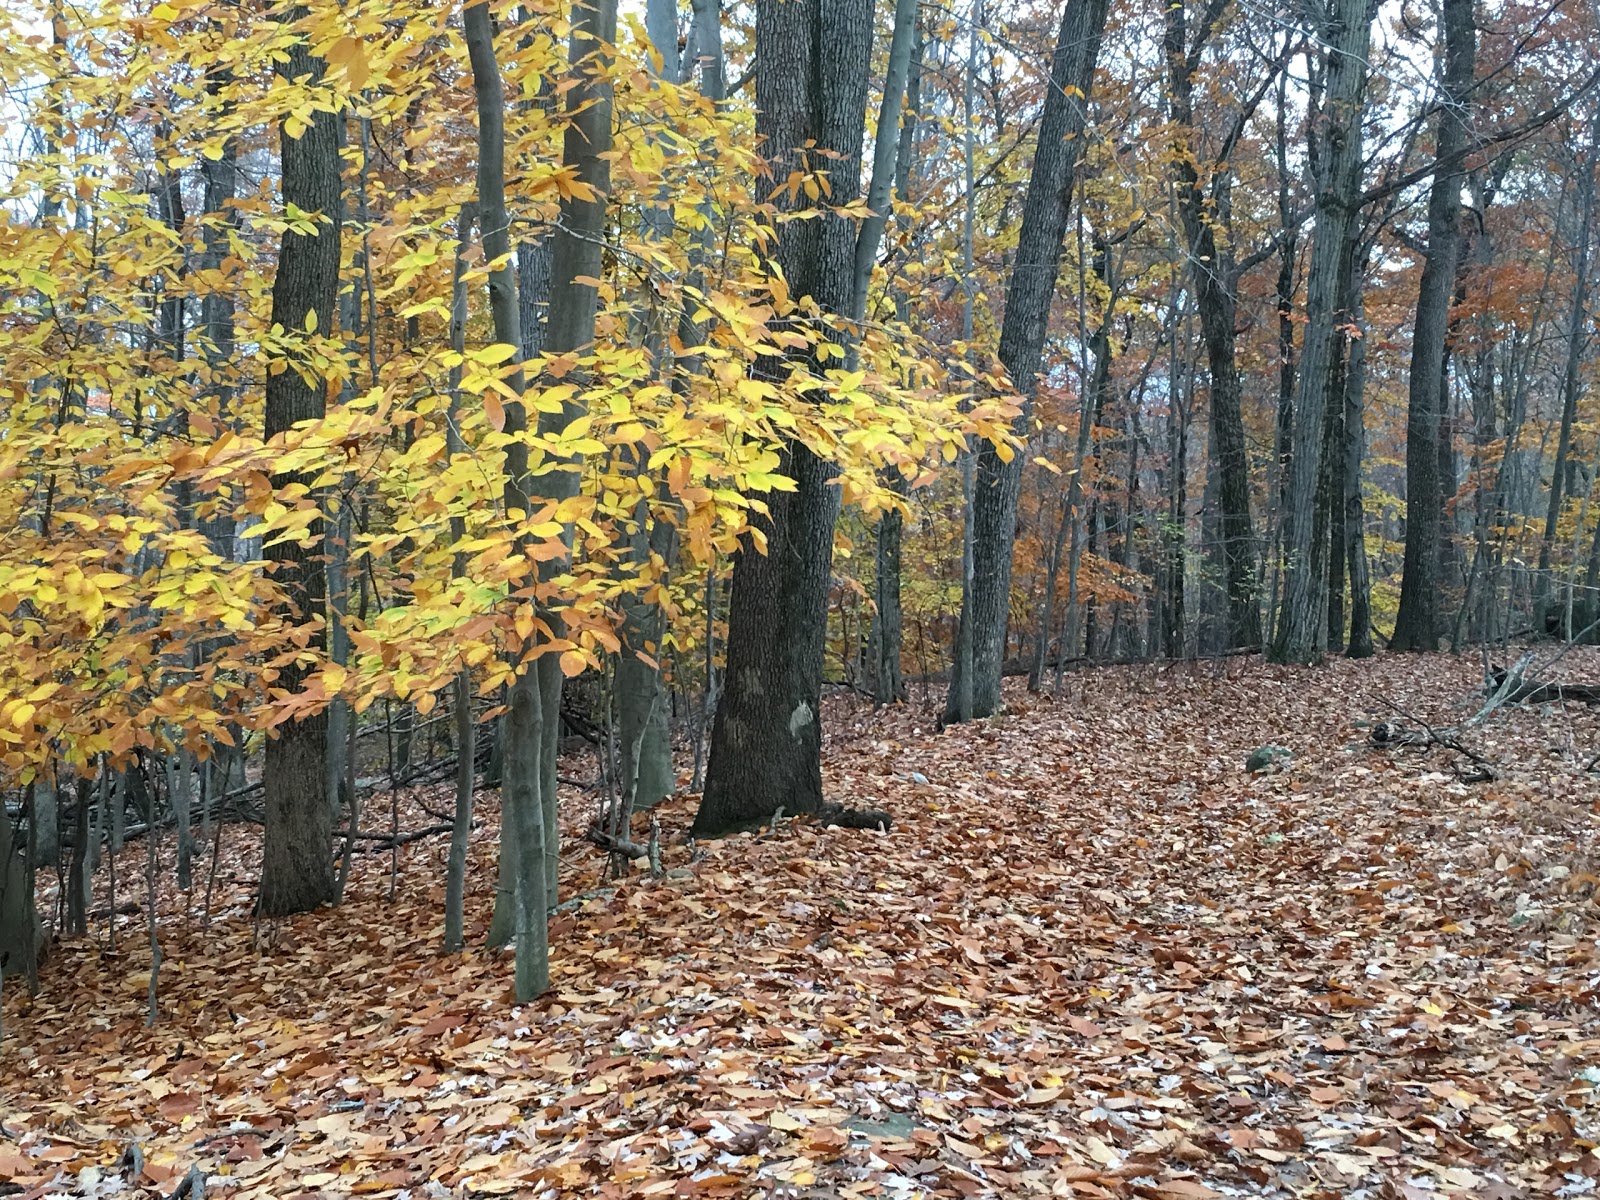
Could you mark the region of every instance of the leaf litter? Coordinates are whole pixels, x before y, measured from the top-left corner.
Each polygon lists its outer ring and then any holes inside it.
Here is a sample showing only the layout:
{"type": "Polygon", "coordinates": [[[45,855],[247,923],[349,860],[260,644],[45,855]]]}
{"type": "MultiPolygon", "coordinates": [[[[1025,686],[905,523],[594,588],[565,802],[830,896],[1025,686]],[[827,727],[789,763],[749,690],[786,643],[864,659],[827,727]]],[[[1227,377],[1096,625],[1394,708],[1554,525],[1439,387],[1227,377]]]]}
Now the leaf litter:
{"type": "MultiPolygon", "coordinates": [[[[825,776],[830,796],[892,810],[891,833],[848,832],[790,820],[725,842],[688,844],[692,797],[663,805],[667,877],[602,881],[603,855],[577,841],[590,813],[569,796],[560,911],[552,921],[553,991],[536,1005],[512,1005],[508,953],[440,955],[445,839],[404,845],[392,902],[389,854],[359,855],[343,907],[258,926],[249,916],[259,838],[237,825],[225,830],[214,919],[204,926],[195,896],[162,892],[160,1024],[144,1028],[149,959],[137,913],[54,950],[39,998],[7,988],[0,1058],[0,1194],[167,1197],[197,1167],[207,1195],[228,1197],[773,1196],[1395,1197],[1588,1196],[1600,1188],[1600,967],[1595,948],[1600,716],[1577,705],[1503,708],[1469,735],[1498,778],[1468,784],[1445,747],[1372,746],[1367,728],[1403,709],[1438,727],[1460,722],[1481,704],[1477,662],[1431,655],[1294,670],[1251,662],[1093,669],[1073,676],[1061,701],[1008,691],[1008,715],[937,733],[930,701],[875,713],[855,700],[830,700],[825,776]],[[1245,759],[1269,743],[1293,752],[1277,771],[1248,774],[1245,759]]],[[[482,942],[494,881],[493,798],[480,795],[470,874],[469,933],[482,942]]],[[[406,792],[403,825],[416,828],[449,802],[440,787],[406,792]]],[[[1600,652],[1565,658],[1564,675],[1600,679],[1600,652]]]]}

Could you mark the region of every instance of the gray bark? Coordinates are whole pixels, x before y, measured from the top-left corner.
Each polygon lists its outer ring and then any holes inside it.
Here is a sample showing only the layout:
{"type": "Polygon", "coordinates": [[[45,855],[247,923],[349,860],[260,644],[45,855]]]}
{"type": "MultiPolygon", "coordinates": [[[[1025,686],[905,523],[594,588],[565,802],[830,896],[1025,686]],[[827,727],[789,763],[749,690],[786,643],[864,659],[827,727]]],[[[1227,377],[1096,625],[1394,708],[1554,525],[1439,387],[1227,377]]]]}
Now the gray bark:
{"type": "Polygon", "coordinates": [[[1197,136],[1192,101],[1193,80],[1215,21],[1204,22],[1196,45],[1189,46],[1184,0],[1175,0],[1166,8],[1165,39],[1172,118],[1184,141],[1173,168],[1194,296],[1194,310],[1200,321],[1209,373],[1211,439],[1217,488],[1214,543],[1227,600],[1227,648],[1249,648],[1260,644],[1260,610],[1255,581],[1255,549],[1250,507],[1249,459],[1241,412],[1241,390],[1236,353],[1237,272],[1226,240],[1218,241],[1215,230],[1225,205],[1225,164],[1218,164],[1210,198],[1205,194],[1195,160],[1197,136]]]}
{"type": "MultiPolygon", "coordinates": [[[[1022,440],[1028,437],[1052,299],[1055,292],[1108,0],[1068,0],[1061,22],[1024,207],[1015,260],[1008,285],[998,355],[1023,399],[1023,410],[1012,430],[1022,440]]],[[[974,568],[971,588],[964,588],[961,621],[969,627],[973,646],[971,680],[952,679],[952,697],[970,685],[973,717],[992,715],[999,707],[1001,671],[1011,588],[1011,567],[1023,453],[1005,463],[993,445],[979,447],[970,517],[973,526],[974,568]]]]}
{"type": "Polygon", "coordinates": [[[1562,381],[1562,406],[1559,433],[1538,563],[1539,573],[1540,617],[1548,604],[1551,573],[1551,558],[1564,498],[1572,443],[1572,427],[1576,416],[1580,371],[1588,339],[1587,334],[1590,247],[1595,196],[1594,157],[1600,150],[1600,114],[1591,135],[1589,153],[1582,161],[1578,175],[1580,219],[1573,293],[1569,313],[1566,351],[1562,381]]]}
{"type": "Polygon", "coordinates": [[[1476,41],[1472,0],[1443,0],[1444,61],[1436,143],[1436,167],[1428,202],[1428,239],[1414,323],[1408,393],[1406,465],[1406,533],[1400,604],[1391,649],[1399,651],[1430,651],[1436,649],[1440,633],[1438,597],[1442,495],[1439,468],[1441,393],[1450,300],[1454,290],[1459,234],[1460,193],[1464,175],[1462,160],[1469,127],[1468,104],[1474,78],[1476,41]]]}
{"type": "Polygon", "coordinates": [[[19,831],[0,805],[0,978],[9,975],[33,975],[44,947],[43,932],[33,899],[24,839],[18,836],[19,831]]]}
{"type": "MultiPolygon", "coordinates": [[[[497,895],[497,914],[506,901],[516,962],[514,991],[518,1002],[530,1001],[549,987],[545,821],[543,817],[541,756],[545,726],[556,724],[554,711],[546,719],[542,692],[534,666],[524,663],[508,689],[502,788],[502,854],[513,853],[512,896],[497,895]]],[[[481,0],[465,8],[462,21],[471,64],[478,119],[478,205],[486,260],[502,263],[490,272],[489,296],[496,341],[513,347],[514,368],[507,381],[520,398],[522,391],[520,315],[508,258],[511,249],[504,189],[504,86],[495,53],[488,0],[481,0]]],[[[526,408],[520,399],[505,404],[505,431],[514,436],[506,451],[504,501],[507,512],[531,512],[532,488],[527,445],[514,437],[528,428],[526,408]]],[[[530,647],[518,645],[513,652],[522,656],[530,647]]]]}
{"type": "MultiPolygon", "coordinates": [[[[455,724],[458,760],[450,846],[448,854],[444,927],[445,952],[456,952],[464,946],[465,881],[473,802],[475,727],[472,716],[472,680],[470,670],[464,667],[457,675],[454,686],[455,724]]],[[[465,332],[469,314],[466,281],[466,256],[476,215],[474,207],[465,205],[458,218],[457,247],[453,263],[451,312],[449,330],[451,349],[461,355],[465,349],[465,332]]],[[[449,382],[450,392],[446,432],[446,454],[452,459],[466,450],[460,431],[462,365],[451,367],[449,382]]],[[[465,519],[458,515],[451,517],[451,539],[459,544],[466,534],[465,519]]],[[[465,574],[465,553],[455,553],[451,574],[458,578],[465,574]]]]}
{"type": "MultiPolygon", "coordinates": [[[[1343,466],[1343,447],[1326,444],[1329,419],[1337,407],[1338,427],[1342,427],[1344,396],[1339,388],[1339,325],[1351,317],[1339,307],[1347,292],[1362,171],[1362,120],[1371,29],[1368,0],[1338,0],[1330,7],[1321,40],[1327,46],[1325,100],[1314,130],[1322,175],[1317,181],[1315,234],[1308,282],[1307,315],[1294,416],[1286,518],[1288,555],[1284,608],[1272,657],[1279,662],[1311,662],[1320,658],[1328,639],[1324,613],[1328,554],[1318,552],[1315,512],[1319,481],[1328,475],[1324,450],[1343,466]]],[[[1343,506],[1343,486],[1337,490],[1343,506]]]]}

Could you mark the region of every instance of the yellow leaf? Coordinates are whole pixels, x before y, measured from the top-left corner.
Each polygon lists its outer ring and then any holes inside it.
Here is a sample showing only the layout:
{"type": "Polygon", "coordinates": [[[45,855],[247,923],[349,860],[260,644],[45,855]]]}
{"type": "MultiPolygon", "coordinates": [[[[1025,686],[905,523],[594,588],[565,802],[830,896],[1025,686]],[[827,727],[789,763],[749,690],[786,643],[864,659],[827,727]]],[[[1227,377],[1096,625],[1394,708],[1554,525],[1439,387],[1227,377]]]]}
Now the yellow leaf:
{"type": "Polygon", "coordinates": [[[560,657],[560,666],[564,676],[570,678],[575,677],[583,672],[587,665],[585,658],[581,653],[575,650],[566,650],[560,657]]]}

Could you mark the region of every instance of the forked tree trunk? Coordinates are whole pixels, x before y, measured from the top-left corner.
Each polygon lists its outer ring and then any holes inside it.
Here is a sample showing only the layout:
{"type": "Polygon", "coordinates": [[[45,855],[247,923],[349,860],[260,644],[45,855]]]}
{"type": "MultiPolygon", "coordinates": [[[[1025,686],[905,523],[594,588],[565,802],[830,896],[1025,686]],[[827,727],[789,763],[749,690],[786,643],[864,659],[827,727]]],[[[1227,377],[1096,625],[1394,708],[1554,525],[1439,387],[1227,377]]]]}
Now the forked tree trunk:
{"type": "Polygon", "coordinates": [[[1326,591],[1328,521],[1315,519],[1319,491],[1328,504],[1344,504],[1344,487],[1332,485],[1343,476],[1344,445],[1328,441],[1329,428],[1342,429],[1344,417],[1339,325],[1351,317],[1339,307],[1347,295],[1362,167],[1362,121],[1371,26],[1368,0],[1336,0],[1322,35],[1327,49],[1325,102],[1314,129],[1322,175],[1317,181],[1316,224],[1308,286],[1306,323],[1294,420],[1286,519],[1288,556],[1284,604],[1272,657],[1279,662],[1311,662],[1319,659],[1328,641],[1323,619],[1326,591]],[[1325,452],[1339,470],[1330,470],[1324,459],[1325,452]]]}
{"type": "MultiPolygon", "coordinates": [[[[563,150],[565,164],[575,169],[575,178],[593,189],[591,199],[565,198],[561,206],[561,224],[552,237],[550,301],[545,327],[544,354],[580,358],[591,351],[598,305],[598,281],[604,272],[602,245],[610,185],[609,153],[611,144],[612,88],[605,74],[605,61],[616,36],[616,0],[600,0],[577,8],[568,50],[572,85],[567,92],[568,125],[563,150]]],[[[562,679],[558,655],[545,654],[535,664],[541,720],[536,727],[505,724],[505,762],[509,765],[514,755],[532,754],[536,757],[545,905],[552,908],[557,901],[559,836],[557,821],[557,760],[562,679]],[[537,746],[528,747],[519,740],[536,733],[537,746]]],[[[543,496],[558,503],[577,494],[579,463],[572,462],[544,476],[543,496]]],[[[557,412],[541,412],[537,429],[542,436],[554,436],[583,415],[582,405],[571,400],[557,412]]],[[[500,891],[490,933],[490,942],[502,940],[510,931],[509,895],[500,891]]],[[[482,199],[480,169],[480,215],[487,247],[493,219],[487,200],[482,199]]],[[[566,568],[563,560],[547,560],[540,565],[540,578],[547,580],[566,568]]],[[[539,614],[556,638],[563,636],[564,625],[553,612],[539,614]]],[[[583,370],[566,371],[565,380],[582,384],[583,370]]],[[[519,846],[515,851],[520,862],[528,852],[519,846]]]]}
{"type": "MultiPolygon", "coordinates": [[[[273,916],[309,910],[336,897],[332,853],[332,815],[326,796],[327,716],[321,712],[282,724],[267,744],[263,778],[265,826],[259,907],[263,915],[273,916]]],[[[298,138],[280,128],[283,203],[322,217],[316,234],[284,233],[272,291],[271,321],[292,337],[309,329],[324,337],[332,331],[340,267],[341,178],[336,114],[318,110],[298,138]]],[[[276,583],[284,589],[289,618],[303,625],[324,617],[325,577],[321,561],[321,521],[312,524],[309,545],[282,541],[265,549],[276,583]]],[[[327,410],[324,385],[291,367],[267,376],[264,432],[269,439],[302,421],[322,418],[327,410]]],[[[325,66],[302,35],[295,37],[279,70],[287,79],[320,82],[325,66]]],[[[282,667],[274,685],[292,694],[300,690],[305,673],[301,666],[282,667]]],[[[303,476],[275,475],[274,488],[311,482],[303,476]]],[[[319,628],[308,643],[315,652],[322,650],[325,637],[319,628]]],[[[289,11],[289,22],[303,20],[309,11],[302,7],[289,11]]]]}

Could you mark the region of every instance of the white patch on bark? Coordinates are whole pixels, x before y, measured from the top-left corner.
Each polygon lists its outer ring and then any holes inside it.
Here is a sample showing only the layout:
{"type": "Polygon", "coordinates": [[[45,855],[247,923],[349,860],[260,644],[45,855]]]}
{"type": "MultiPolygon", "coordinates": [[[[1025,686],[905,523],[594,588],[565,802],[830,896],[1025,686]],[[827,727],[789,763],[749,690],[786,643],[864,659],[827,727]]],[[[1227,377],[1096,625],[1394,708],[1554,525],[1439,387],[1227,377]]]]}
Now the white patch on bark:
{"type": "Polygon", "coordinates": [[[797,737],[802,729],[811,723],[814,715],[808,703],[803,700],[791,715],[788,725],[789,731],[792,737],[797,737]]]}

